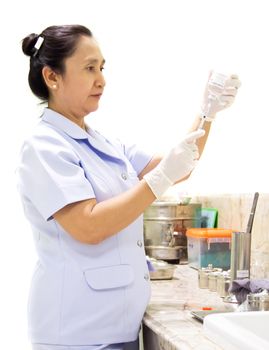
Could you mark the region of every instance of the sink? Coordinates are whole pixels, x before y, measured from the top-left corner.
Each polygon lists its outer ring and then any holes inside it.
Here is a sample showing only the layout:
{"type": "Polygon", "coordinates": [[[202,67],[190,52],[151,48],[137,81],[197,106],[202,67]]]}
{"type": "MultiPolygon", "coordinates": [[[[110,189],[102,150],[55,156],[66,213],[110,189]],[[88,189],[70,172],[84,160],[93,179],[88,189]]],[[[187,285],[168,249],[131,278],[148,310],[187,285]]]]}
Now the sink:
{"type": "Polygon", "coordinates": [[[212,314],[205,317],[204,320],[203,327],[205,335],[211,340],[225,350],[268,350],[269,348],[269,311],[249,311],[245,312],[236,312],[212,314]]]}

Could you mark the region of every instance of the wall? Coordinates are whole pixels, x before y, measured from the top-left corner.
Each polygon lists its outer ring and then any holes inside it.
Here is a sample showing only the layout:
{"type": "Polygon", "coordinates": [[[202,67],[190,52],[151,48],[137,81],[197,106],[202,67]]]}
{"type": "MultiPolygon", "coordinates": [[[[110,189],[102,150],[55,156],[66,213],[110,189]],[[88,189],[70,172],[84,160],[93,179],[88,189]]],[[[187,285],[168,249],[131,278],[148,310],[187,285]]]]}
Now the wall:
{"type": "Polygon", "coordinates": [[[1,314],[0,318],[2,347],[14,349],[28,349],[29,345],[27,338],[26,313],[29,284],[36,257],[29,226],[24,217],[17,193],[14,172],[21,143],[38,120],[42,108],[31,94],[27,84],[29,59],[23,56],[20,46],[22,38],[32,32],[41,32],[43,28],[53,24],[80,23],[90,27],[98,40],[107,61],[105,73],[107,85],[99,112],[86,118],[91,125],[109,136],[118,137],[129,142],[135,141],[151,151],[167,149],[184,135],[199,110],[203,90],[209,69],[238,73],[243,83],[236,102],[232,108],[220,114],[214,123],[209,141],[202,159],[192,177],[185,185],[180,185],[178,191],[196,193],[250,193],[256,191],[267,192],[268,171],[267,154],[269,143],[267,123],[268,115],[268,99],[269,53],[267,47],[269,27],[266,0],[235,1],[209,0],[100,0],[54,1],[39,2],[34,0],[16,1],[9,0],[0,10],[1,56],[1,120],[0,157],[2,166],[0,187],[1,199],[1,286],[1,314]]]}

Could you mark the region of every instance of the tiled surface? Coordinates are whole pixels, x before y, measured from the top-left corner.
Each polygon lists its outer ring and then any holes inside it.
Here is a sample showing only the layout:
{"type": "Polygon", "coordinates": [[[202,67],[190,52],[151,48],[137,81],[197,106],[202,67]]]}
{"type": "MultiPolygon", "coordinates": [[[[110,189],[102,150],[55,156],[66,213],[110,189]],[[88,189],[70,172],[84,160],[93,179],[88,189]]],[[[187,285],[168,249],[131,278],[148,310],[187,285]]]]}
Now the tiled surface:
{"type": "Polygon", "coordinates": [[[216,292],[212,292],[206,289],[200,289],[198,286],[198,280],[197,271],[191,268],[187,265],[179,265],[175,271],[174,280],[160,281],[151,281],[152,285],[152,294],[151,301],[144,317],[144,323],[159,336],[159,342],[161,349],[170,350],[182,350],[193,349],[206,350],[221,349],[205,337],[203,331],[202,324],[193,318],[189,311],[195,309],[200,309],[205,306],[210,306],[214,308],[233,308],[232,304],[223,303],[223,302],[216,292]]]}

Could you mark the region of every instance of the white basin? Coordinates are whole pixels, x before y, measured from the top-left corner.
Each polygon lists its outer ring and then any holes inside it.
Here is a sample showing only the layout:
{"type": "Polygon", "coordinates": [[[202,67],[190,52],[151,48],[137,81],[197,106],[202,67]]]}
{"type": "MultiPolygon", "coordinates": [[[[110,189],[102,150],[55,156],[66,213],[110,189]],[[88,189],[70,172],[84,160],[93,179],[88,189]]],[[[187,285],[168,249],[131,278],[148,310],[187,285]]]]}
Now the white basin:
{"type": "Polygon", "coordinates": [[[247,312],[237,312],[213,314],[209,315],[204,318],[203,328],[206,336],[215,343],[225,350],[269,350],[269,311],[249,311],[247,312]]]}

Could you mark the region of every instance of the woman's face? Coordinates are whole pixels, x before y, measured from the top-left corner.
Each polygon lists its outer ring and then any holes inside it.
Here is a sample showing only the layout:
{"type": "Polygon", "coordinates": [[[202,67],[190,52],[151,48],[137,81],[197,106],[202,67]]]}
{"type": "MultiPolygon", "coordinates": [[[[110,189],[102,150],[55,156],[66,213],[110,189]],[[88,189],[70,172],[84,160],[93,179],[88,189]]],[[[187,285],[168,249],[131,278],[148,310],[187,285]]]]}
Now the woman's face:
{"type": "Polygon", "coordinates": [[[81,36],[78,42],[76,50],[72,56],[66,59],[65,64],[65,74],[58,76],[57,89],[53,93],[51,101],[48,103],[57,111],[75,121],[79,120],[91,112],[97,110],[100,99],[104,90],[105,82],[102,71],[104,64],[104,59],[96,42],[93,37],[81,36]]]}

